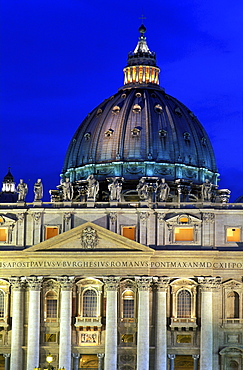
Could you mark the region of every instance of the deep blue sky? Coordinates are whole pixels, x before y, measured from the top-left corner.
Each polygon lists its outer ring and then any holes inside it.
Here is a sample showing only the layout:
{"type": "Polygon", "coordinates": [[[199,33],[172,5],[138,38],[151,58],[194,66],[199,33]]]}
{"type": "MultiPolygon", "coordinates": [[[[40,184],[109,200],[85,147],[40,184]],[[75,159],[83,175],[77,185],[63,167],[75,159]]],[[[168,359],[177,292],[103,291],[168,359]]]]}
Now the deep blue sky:
{"type": "Polygon", "coordinates": [[[17,183],[21,177],[29,184],[28,202],[33,200],[33,185],[37,178],[42,178],[45,190],[44,200],[49,200],[48,190],[59,184],[59,177],[68,145],[76,129],[88,113],[103,100],[116,92],[119,87],[123,85],[123,69],[126,65],[127,53],[135,48],[139,35],[137,30],[141,23],[140,16],[145,12],[147,31],[146,35],[149,48],[157,53],[157,62],[161,70],[160,77],[160,85],[166,89],[167,93],[177,98],[190,108],[199,119],[209,134],[215,151],[219,171],[221,175],[220,188],[228,188],[232,190],[231,202],[243,193],[243,127],[242,118],[243,104],[242,100],[243,72],[243,28],[242,24],[243,10],[243,0],[214,0],[210,1],[192,0],[147,1],[53,0],[1,0],[1,106],[0,139],[1,156],[0,165],[0,182],[5,175],[9,165],[17,183]]]}

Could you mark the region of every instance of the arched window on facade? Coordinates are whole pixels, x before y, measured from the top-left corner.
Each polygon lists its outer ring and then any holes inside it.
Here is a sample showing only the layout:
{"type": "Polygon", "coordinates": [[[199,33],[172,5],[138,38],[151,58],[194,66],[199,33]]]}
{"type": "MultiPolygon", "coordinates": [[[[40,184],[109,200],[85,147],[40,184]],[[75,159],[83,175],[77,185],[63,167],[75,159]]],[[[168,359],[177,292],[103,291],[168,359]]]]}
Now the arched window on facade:
{"type": "Polygon", "coordinates": [[[46,294],[45,298],[46,314],[46,319],[56,319],[57,317],[57,293],[54,291],[48,291],[46,294]]]}
{"type": "Polygon", "coordinates": [[[184,290],[180,290],[177,295],[177,317],[180,318],[190,318],[191,316],[191,294],[188,290],[182,289],[184,290]]]}
{"type": "Polygon", "coordinates": [[[97,294],[96,290],[92,289],[86,289],[83,293],[83,317],[96,317],[98,316],[97,307],[98,300],[97,298],[97,294]]]}
{"type": "Polygon", "coordinates": [[[226,311],[227,319],[234,318],[239,318],[239,295],[238,293],[233,291],[233,292],[228,293],[227,297],[226,306],[226,311]]]}
{"type": "Polygon", "coordinates": [[[0,292],[0,319],[4,318],[5,314],[4,313],[5,304],[4,306],[4,293],[1,289],[0,292]]]}
{"type": "Polygon", "coordinates": [[[134,318],[134,306],[135,308],[134,299],[134,292],[131,290],[127,290],[122,294],[123,304],[123,318],[134,318]]]}

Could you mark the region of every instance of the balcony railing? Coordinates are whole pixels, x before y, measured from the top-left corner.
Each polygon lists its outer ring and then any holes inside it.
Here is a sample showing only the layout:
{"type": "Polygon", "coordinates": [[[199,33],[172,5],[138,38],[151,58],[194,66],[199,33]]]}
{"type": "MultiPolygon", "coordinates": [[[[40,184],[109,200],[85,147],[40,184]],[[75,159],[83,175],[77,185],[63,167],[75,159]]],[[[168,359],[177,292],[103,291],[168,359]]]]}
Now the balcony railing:
{"type": "Polygon", "coordinates": [[[74,325],[74,326],[78,327],[83,326],[94,326],[101,327],[102,325],[101,321],[101,317],[82,317],[78,316],[77,318],[76,316],[76,321],[74,325]]]}
{"type": "Polygon", "coordinates": [[[196,318],[171,318],[171,327],[197,327],[196,318]]]}

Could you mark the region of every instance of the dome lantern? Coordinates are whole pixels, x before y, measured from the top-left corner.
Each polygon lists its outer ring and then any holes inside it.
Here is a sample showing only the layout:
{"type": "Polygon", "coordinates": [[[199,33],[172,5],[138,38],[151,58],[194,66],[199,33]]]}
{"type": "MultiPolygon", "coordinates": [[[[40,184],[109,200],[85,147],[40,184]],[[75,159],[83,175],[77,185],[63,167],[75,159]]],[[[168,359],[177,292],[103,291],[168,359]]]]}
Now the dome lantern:
{"type": "Polygon", "coordinates": [[[156,56],[155,52],[151,52],[148,47],[146,40],[145,34],[146,30],[145,26],[142,24],[139,28],[140,35],[138,43],[134,51],[128,54],[128,60],[127,65],[124,69],[124,85],[131,84],[159,84],[159,74],[160,70],[156,64],[156,56]]]}

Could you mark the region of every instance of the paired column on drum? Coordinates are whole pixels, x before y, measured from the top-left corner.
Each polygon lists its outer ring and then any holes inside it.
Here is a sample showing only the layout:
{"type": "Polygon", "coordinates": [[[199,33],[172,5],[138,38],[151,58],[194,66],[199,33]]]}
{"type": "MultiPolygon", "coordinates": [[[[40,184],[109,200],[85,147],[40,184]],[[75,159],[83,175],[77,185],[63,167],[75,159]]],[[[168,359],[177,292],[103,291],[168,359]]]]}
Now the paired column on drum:
{"type": "Polygon", "coordinates": [[[209,370],[213,369],[213,291],[218,288],[221,282],[221,277],[198,277],[198,281],[201,287],[201,333],[200,356],[200,370],[209,370]]]}
{"type": "Polygon", "coordinates": [[[12,311],[13,309],[12,318],[12,330],[11,351],[10,366],[11,370],[17,370],[22,369],[23,365],[23,354],[22,350],[23,340],[23,290],[25,282],[22,277],[13,277],[9,279],[12,289],[12,311]]]}
{"type": "Polygon", "coordinates": [[[28,330],[27,354],[27,370],[32,370],[39,366],[39,355],[40,333],[40,292],[42,284],[43,277],[31,276],[33,277],[27,277],[26,280],[28,284],[29,288],[29,307],[28,330]]]}
{"type": "Polygon", "coordinates": [[[167,306],[167,290],[170,282],[170,278],[166,277],[160,277],[158,278],[154,278],[156,289],[157,287],[156,298],[157,296],[156,319],[156,327],[155,350],[155,366],[156,370],[167,370],[167,316],[166,312],[167,306]]]}
{"type": "Polygon", "coordinates": [[[59,355],[59,368],[65,368],[65,370],[71,370],[71,327],[72,305],[72,289],[74,277],[62,276],[64,277],[57,278],[61,286],[61,298],[60,321],[60,334],[59,355]]]}
{"type": "Polygon", "coordinates": [[[137,283],[138,291],[138,317],[137,340],[137,369],[142,370],[149,370],[149,334],[150,330],[149,325],[149,291],[151,283],[153,278],[151,277],[136,277],[135,279],[137,283]]]}
{"type": "Polygon", "coordinates": [[[117,291],[119,285],[120,277],[109,277],[104,279],[107,298],[106,303],[106,323],[105,346],[105,363],[104,370],[116,370],[117,368],[117,321],[118,317],[117,312],[117,304],[118,300],[117,291]]]}

